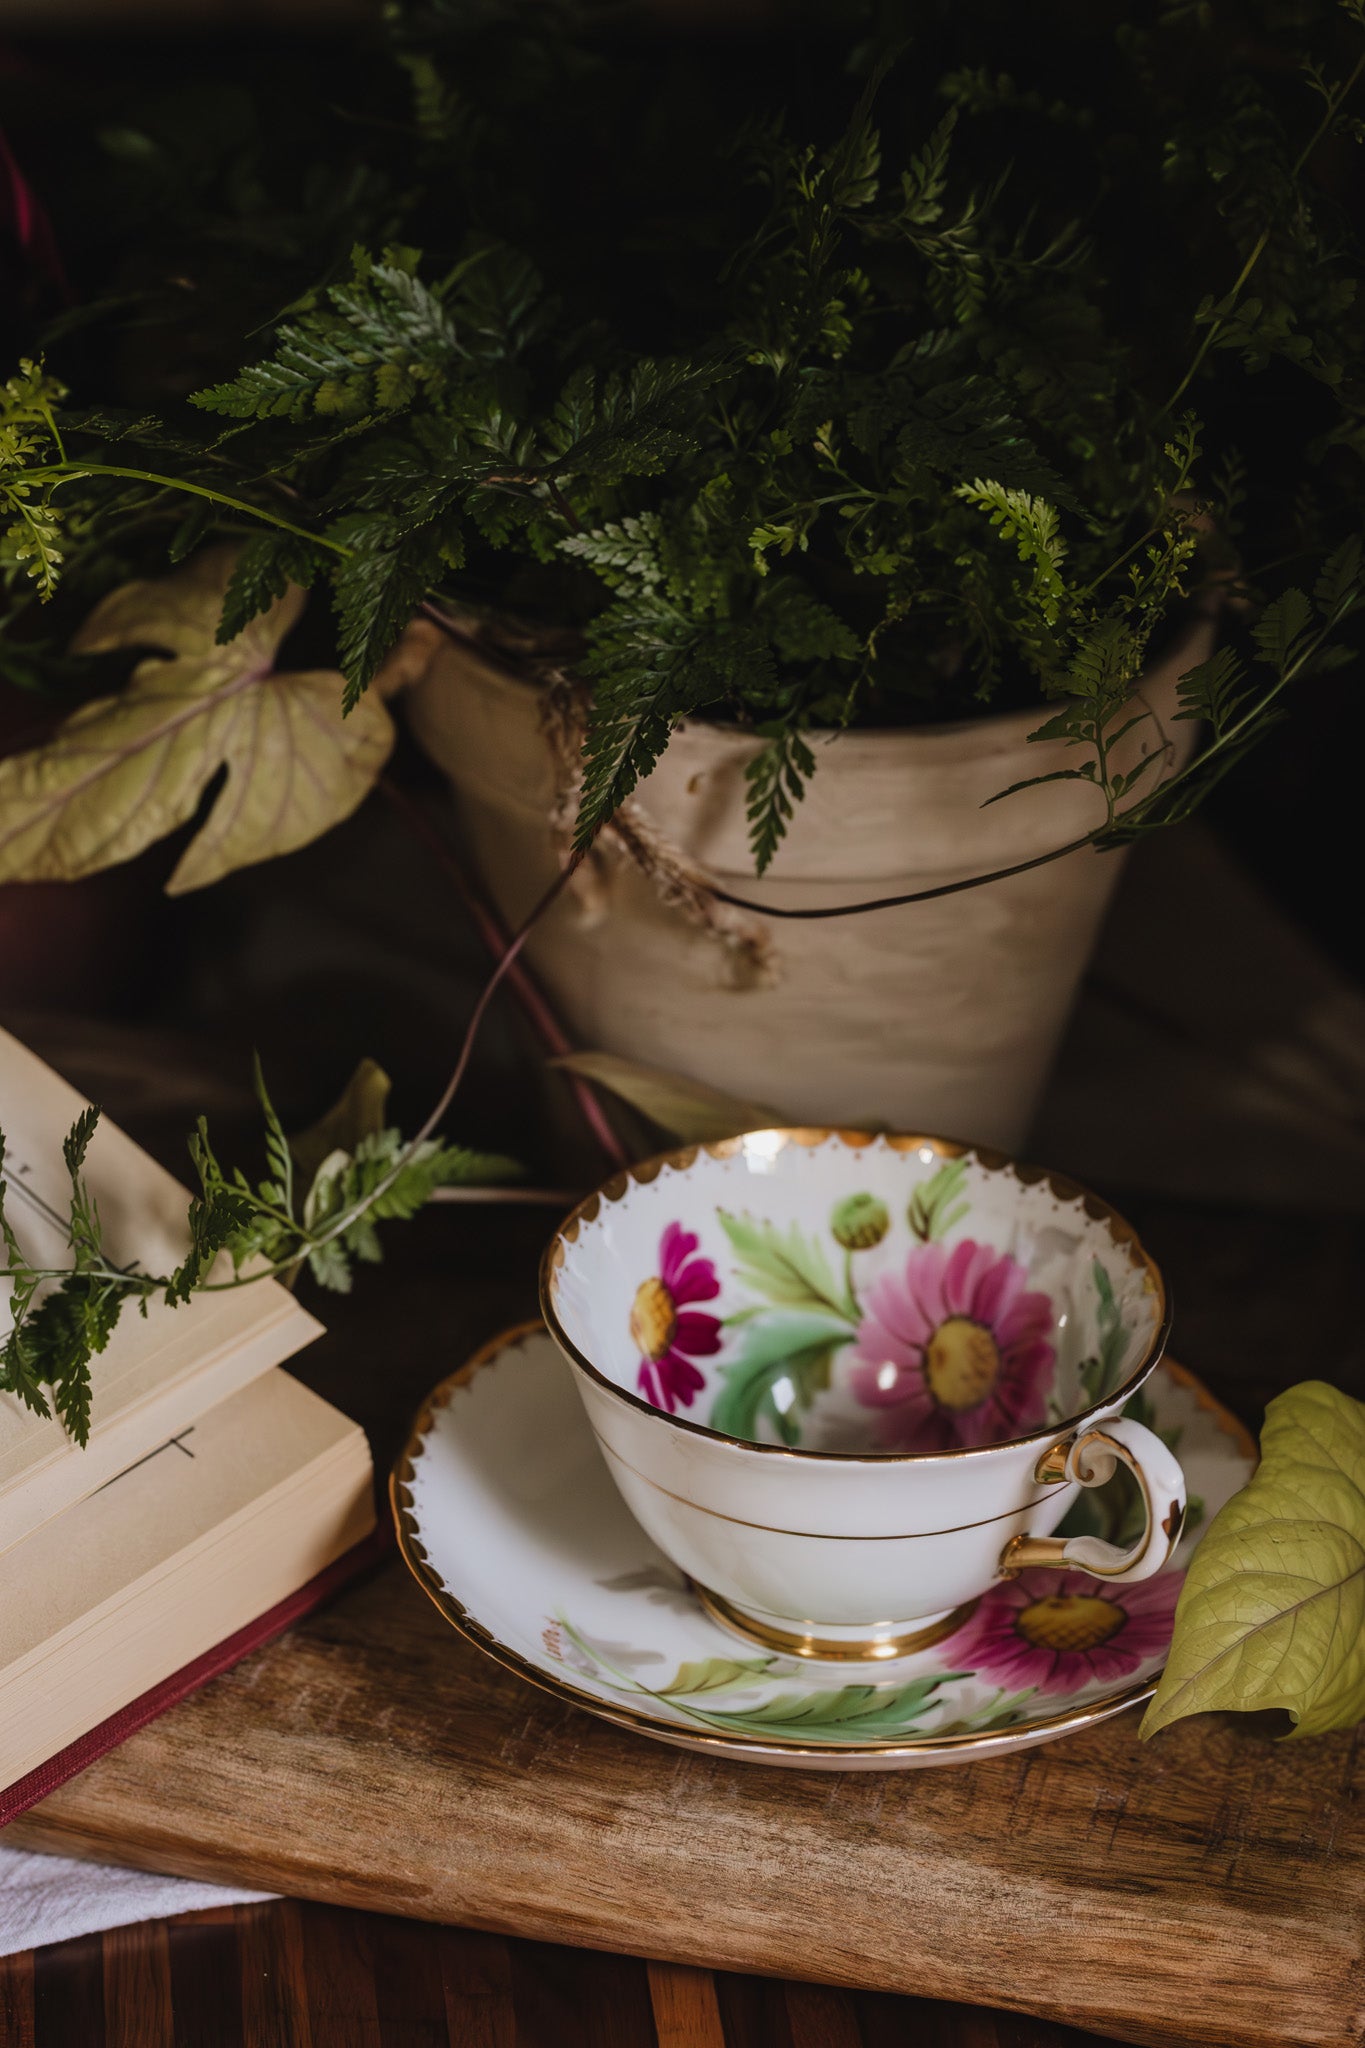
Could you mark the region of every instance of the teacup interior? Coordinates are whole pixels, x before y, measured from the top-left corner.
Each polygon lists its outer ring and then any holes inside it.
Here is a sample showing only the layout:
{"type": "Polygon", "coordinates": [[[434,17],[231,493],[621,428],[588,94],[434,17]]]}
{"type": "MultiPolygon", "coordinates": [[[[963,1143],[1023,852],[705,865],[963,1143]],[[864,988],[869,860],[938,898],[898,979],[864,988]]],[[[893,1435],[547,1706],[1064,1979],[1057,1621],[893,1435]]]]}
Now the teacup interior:
{"type": "Polygon", "coordinates": [[[775,1131],[756,1133],[636,1178],[560,1235],[549,1278],[553,1308],[571,1344],[609,1380],[655,1406],[733,1437],[806,1450],[855,1454],[940,1451],[1005,1441],[1083,1412],[1129,1379],[1154,1341],[1162,1311],[1159,1285],[1137,1246],[1100,1205],[1035,1174],[927,1140],[809,1141],[775,1131]]]}

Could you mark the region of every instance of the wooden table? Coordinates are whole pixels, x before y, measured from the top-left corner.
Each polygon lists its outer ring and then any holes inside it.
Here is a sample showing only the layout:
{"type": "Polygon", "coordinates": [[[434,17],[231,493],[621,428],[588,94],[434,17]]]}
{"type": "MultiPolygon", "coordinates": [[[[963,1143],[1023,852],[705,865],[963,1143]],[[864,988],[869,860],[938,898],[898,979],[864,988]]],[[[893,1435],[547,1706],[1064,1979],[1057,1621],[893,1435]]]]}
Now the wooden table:
{"type": "MultiPolygon", "coordinates": [[[[1133,1715],[1046,1749],[972,1768],[882,1777],[773,1773],[682,1754],[620,1732],[532,1690],[458,1641],[395,1563],[133,1739],[12,1827],[14,1842],[281,1889],[334,1909],[288,1904],[76,1945],[10,1966],[0,2040],[52,2048],[235,2042],[341,2044],[659,2048],[1059,2047],[1085,2039],[1248,2048],[1359,2043],[1365,2036],[1365,1840],[1356,1736],[1283,1747],[1231,1716],[1186,1723],[1139,1750],[1133,1715]],[[420,1929],[417,1919],[459,1923],[479,1934],[420,1929]],[[555,1941],[664,1961],[575,1953],[555,1941]],[[1025,2019],[971,2008],[1018,2007],[1025,2019]]],[[[1274,1388],[1312,1370],[1359,1393],[1365,1376],[1358,1292],[1360,1226],[1150,1206],[1135,1217],[1174,1281],[1183,1356],[1251,1421],[1274,1388]]],[[[387,1284],[363,1284],[308,1361],[306,1375],[367,1423],[382,1470],[427,1385],[528,1304],[538,1223],[439,1211],[393,1237],[387,1284]]]]}

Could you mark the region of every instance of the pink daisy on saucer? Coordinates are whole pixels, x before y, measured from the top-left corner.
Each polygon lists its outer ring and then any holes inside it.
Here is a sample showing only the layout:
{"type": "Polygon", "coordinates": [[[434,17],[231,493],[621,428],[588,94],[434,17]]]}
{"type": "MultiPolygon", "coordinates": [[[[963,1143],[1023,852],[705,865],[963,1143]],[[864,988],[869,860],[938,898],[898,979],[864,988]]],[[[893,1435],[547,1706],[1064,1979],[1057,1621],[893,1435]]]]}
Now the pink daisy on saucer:
{"type": "Polygon", "coordinates": [[[630,1334],[642,1354],[636,1385],[649,1401],[671,1413],[679,1407],[689,1407],[706,1382],[692,1359],[716,1354],[721,1348],[721,1320],[687,1305],[715,1299],[721,1291],[713,1262],[697,1255],[700,1240],[675,1221],[666,1226],[659,1241],[659,1275],[645,1279],[636,1290],[629,1318],[630,1334]]]}
{"type": "Polygon", "coordinates": [[[926,1452],[1001,1442],[1024,1433],[1044,1422],[1046,1394],[1055,1363],[1052,1301],[1046,1293],[1026,1290],[1026,1269],[1008,1254],[966,1238],[951,1249],[935,1243],[913,1249],[900,1272],[881,1275],[868,1290],[867,1309],[850,1352],[852,1392],[862,1405],[885,1410],[882,1438],[889,1449],[926,1452]]]}
{"type": "Polygon", "coordinates": [[[1071,1694],[1094,1682],[1111,1683],[1128,1677],[1168,1651],[1183,1572],[1169,1570],[1136,1584],[1110,1584],[1083,1573],[1030,1569],[988,1591],[944,1650],[955,1666],[1010,1688],[1035,1687],[1045,1693],[1071,1694]]]}

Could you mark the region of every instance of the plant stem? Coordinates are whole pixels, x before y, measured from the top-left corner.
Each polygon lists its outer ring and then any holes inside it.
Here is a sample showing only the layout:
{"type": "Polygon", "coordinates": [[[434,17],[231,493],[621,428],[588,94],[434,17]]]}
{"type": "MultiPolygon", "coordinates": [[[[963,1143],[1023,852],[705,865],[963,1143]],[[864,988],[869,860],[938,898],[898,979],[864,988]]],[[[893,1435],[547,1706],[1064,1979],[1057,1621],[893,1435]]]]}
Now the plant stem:
{"type": "Polygon", "coordinates": [[[188,493],[245,514],[346,559],[353,555],[353,549],[318,532],[294,523],[262,507],[208,487],[186,480],[125,466],[79,462],[26,471],[29,480],[59,482],[75,480],[83,476],[103,476],[140,482],[167,489],[188,493]]]}
{"type": "MultiPolygon", "coordinates": [[[[1268,225],[1259,235],[1225,301],[1227,312],[1209,323],[1197,352],[1181,380],[1158,414],[1158,419],[1170,414],[1199,371],[1208,353],[1226,329],[1227,318],[1269,244],[1271,229],[1268,225]]],[[[1365,53],[1361,54],[1349,75],[1329,99],[1319,123],[1292,166],[1291,177],[1297,178],[1320,143],[1329,131],[1337,115],[1365,69],[1365,53]]]]}

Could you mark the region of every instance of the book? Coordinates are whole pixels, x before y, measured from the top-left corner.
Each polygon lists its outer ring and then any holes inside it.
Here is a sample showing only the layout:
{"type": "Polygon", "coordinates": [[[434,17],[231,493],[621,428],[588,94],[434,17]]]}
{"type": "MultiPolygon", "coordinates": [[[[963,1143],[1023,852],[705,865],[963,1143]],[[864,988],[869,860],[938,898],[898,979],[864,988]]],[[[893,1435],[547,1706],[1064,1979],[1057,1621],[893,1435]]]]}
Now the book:
{"type": "Polygon", "coordinates": [[[382,1560],[393,1547],[393,1526],[386,1521],[297,1590],[97,1724],[0,1792],[0,1830],[177,1703],[286,1631],[371,1566],[382,1560]]]}
{"type": "Polygon", "coordinates": [[[6,1557],[0,1609],[0,1817],[10,1818],[29,1798],[8,1796],[66,1752],[80,1768],[82,1740],[137,1701],[152,1701],[142,1719],[178,1695],[176,1675],[223,1668],[222,1647],[241,1635],[240,1655],[270,1631],[270,1615],[364,1543],[375,1527],[371,1457],[362,1430],[282,1370],[273,1370],[240,1389],[123,1473],[11,1547],[6,1557]]]}
{"type": "MultiPolygon", "coordinates": [[[[84,1451],[72,1442],[59,1418],[35,1415],[14,1395],[0,1393],[0,1555],[197,1420],[205,1411],[279,1364],[320,1333],[321,1327],[277,1281],[264,1278],[238,1290],[196,1296],[176,1309],[152,1301],[145,1317],[127,1308],[104,1351],[92,1361],[92,1434],[84,1451]]],[[[0,1030],[0,1125],[6,1134],[6,1208],[19,1242],[34,1264],[61,1266],[68,1262],[69,1190],[61,1142],[87,1102],[14,1037],[0,1030]]],[[[98,1206],[110,1255],[150,1271],[170,1270],[184,1254],[186,1239],[187,1190],[115,1126],[102,1118],[87,1153],[85,1175],[98,1206]]]]}

